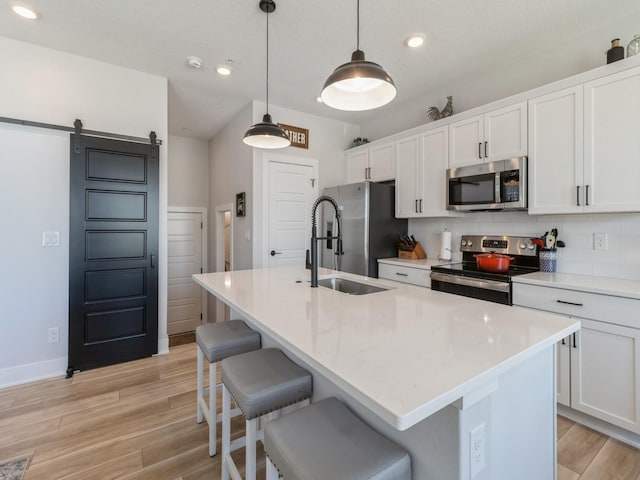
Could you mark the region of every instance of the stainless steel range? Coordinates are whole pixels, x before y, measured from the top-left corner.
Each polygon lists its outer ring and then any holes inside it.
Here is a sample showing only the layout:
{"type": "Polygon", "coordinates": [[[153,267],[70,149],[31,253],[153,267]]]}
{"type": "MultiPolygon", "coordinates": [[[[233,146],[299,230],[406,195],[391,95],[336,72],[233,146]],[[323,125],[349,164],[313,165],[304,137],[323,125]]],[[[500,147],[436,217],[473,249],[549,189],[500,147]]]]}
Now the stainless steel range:
{"type": "Polygon", "coordinates": [[[512,277],[523,274],[539,271],[539,264],[536,245],[532,243],[529,237],[462,235],[461,240],[462,263],[433,266],[431,276],[431,289],[471,297],[503,304],[512,305],[512,277]],[[497,253],[512,256],[508,271],[504,273],[491,273],[479,270],[474,255],[483,253],[497,253]]]}

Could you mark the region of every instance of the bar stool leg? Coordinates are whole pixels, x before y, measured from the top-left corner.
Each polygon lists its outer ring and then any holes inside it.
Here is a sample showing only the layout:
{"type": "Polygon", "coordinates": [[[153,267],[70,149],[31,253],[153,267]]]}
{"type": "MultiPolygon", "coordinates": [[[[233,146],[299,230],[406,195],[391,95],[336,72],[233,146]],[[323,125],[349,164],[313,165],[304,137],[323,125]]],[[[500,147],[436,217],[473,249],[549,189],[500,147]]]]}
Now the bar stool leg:
{"type": "Polygon", "coordinates": [[[231,444],[230,435],[231,422],[230,413],[230,394],[227,388],[223,384],[222,409],[222,454],[221,465],[222,471],[221,480],[229,480],[229,472],[227,464],[227,458],[230,454],[230,448],[231,444]]]}
{"type": "Polygon", "coordinates": [[[217,362],[209,363],[209,417],[208,415],[209,423],[209,455],[213,457],[216,453],[217,431],[217,386],[216,384],[217,362]]]}
{"type": "Polygon", "coordinates": [[[203,419],[203,413],[201,407],[200,400],[203,396],[203,390],[204,392],[203,383],[203,370],[204,354],[198,345],[197,350],[197,423],[202,423],[203,419]]]}
{"type": "Polygon", "coordinates": [[[246,457],[245,476],[245,480],[255,480],[256,476],[256,459],[257,427],[258,417],[251,420],[246,420],[246,438],[245,453],[246,457]]]}
{"type": "Polygon", "coordinates": [[[268,457],[266,457],[266,480],[278,480],[279,478],[279,474],[276,468],[268,457]]]}

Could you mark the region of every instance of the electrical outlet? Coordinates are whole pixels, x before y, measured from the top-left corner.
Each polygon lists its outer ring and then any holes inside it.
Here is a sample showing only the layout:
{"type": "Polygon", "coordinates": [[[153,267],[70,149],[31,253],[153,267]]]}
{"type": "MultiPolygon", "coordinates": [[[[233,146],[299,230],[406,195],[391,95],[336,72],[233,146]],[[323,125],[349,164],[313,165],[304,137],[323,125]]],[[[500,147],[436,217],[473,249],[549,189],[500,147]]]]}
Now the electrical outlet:
{"type": "Polygon", "coordinates": [[[608,248],[608,237],[606,233],[595,233],[594,236],[594,250],[607,250],[608,248]]]}
{"type": "Polygon", "coordinates": [[[485,468],[485,443],[486,442],[485,435],[485,425],[483,422],[470,432],[469,458],[470,466],[470,478],[473,479],[485,468]]]}
{"type": "Polygon", "coordinates": [[[59,342],[59,327],[53,327],[48,329],[48,343],[55,343],[59,342]]]}

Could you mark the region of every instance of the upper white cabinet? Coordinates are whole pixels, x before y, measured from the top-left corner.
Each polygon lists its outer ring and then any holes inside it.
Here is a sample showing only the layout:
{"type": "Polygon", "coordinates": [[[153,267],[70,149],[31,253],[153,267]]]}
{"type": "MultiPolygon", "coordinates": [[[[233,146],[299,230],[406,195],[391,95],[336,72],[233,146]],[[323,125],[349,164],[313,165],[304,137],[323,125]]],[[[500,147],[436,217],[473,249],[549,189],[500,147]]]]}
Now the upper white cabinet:
{"type": "Polygon", "coordinates": [[[579,85],[533,99],[529,101],[528,115],[529,145],[529,213],[536,214],[570,213],[581,212],[583,208],[580,199],[580,187],[583,183],[583,86],[579,85]]]}
{"type": "Polygon", "coordinates": [[[420,177],[421,164],[420,135],[413,135],[406,138],[396,141],[396,169],[395,192],[396,196],[395,209],[396,218],[407,218],[419,216],[419,203],[422,193],[422,181],[420,177]]]}
{"type": "Polygon", "coordinates": [[[585,211],[594,212],[615,212],[640,211],[640,68],[633,68],[589,82],[584,84],[585,127],[584,132],[584,195],[585,211]]]}
{"type": "Polygon", "coordinates": [[[633,68],[580,85],[529,100],[529,214],[618,212],[640,211],[640,136],[638,132],[640,128],[640,68],[633,68]]]}
{"type": "Polygon", "coordinates": [[[471,165],[488,161],[500,160],[527,155],[527,102],[520,102],[513,105],[494,110],[450,124],[449,143],[449,168],[471,165]]]}
{"type": "Polygon", "coordinates": [[[360,148],[354,151],[346,153],[347,169],[347,183],[357,183],[367,180],[374,181],[380,181],[393,180],[395,175],[395,147],[394,142],[387,142],[360,148]]]}
{"type": "Polygon", "coordinates": [[[443,126],[396,141],[396,218],[434,217],[449,216],[451,212],[446,209],[446,171],[448,163],[448,138],[449,126],[443,126]]]}

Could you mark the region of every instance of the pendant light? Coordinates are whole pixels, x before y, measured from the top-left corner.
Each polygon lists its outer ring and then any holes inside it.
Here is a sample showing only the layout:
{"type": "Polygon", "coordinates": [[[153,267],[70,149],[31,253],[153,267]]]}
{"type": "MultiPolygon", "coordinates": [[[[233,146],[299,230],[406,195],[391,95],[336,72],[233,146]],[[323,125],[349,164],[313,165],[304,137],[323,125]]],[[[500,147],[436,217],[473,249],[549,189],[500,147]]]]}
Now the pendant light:
{"type": "Polygon", "coordinates": [[[273,123],[271,116],[268,112],[269,102],[269,25],[268,17],[270,13],[274,12],[276,8],[274,0],[260,0],[259,5],[260,9],[266,13],[267,22],[266,39],[266,112],[263,118],[262,122],[252,125],[244,135],[243,142],[248,145],[256,148],[273,149],[284,148],[291,144],[289,137],[283,129],[273,123]]]}
{"type": "Polygon", "coordinates": [[[374,109],[387,104],[395,98],[397,91],[393,81],[388,73],[378,64],[365,60],[365,53],[359,49],[360,1],[357,0],[357,48],[352,54],[351,61],[336,68],[326,81],[321,94],[321,98],[326,105],[339,110],[352,111],[361,111],[374,109]]]}

